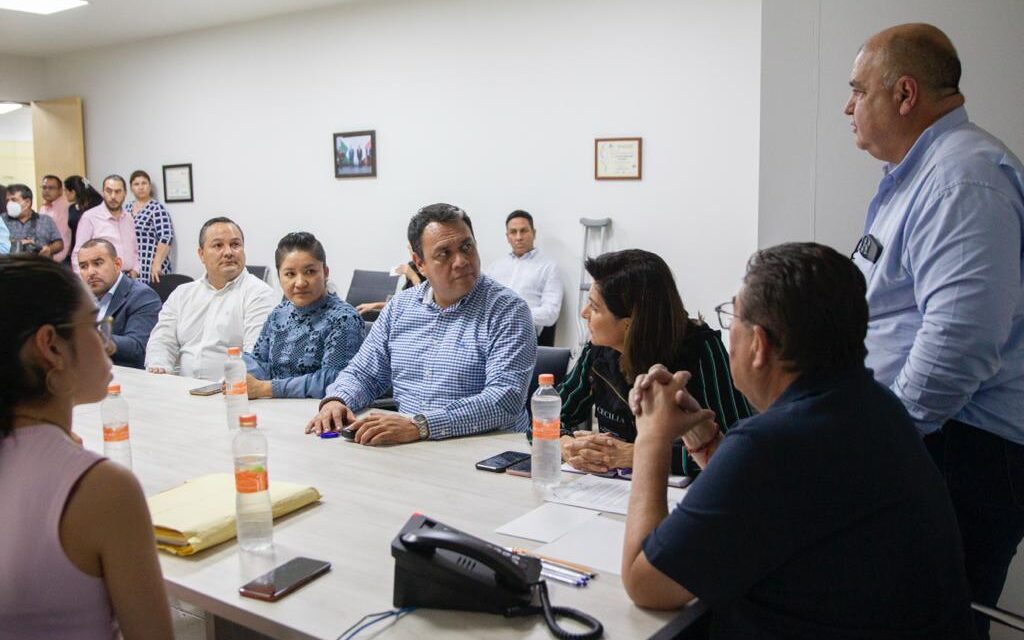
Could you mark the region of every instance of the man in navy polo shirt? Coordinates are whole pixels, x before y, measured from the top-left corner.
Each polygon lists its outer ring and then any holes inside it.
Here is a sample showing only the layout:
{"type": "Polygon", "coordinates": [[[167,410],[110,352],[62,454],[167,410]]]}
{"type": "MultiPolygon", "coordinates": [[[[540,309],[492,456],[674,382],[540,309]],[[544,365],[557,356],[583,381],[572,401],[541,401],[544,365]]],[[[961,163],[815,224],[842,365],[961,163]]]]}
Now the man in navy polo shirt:
{"type": "Polygon", "coordinates": [[[721,325],[730,330],[730,362],[736,386],[761,413],[735,425],[725,437],[685,391],[686,374],[656,369],[638,379],[630,400],[639,417],[622,573],[627,592],[638,605],[655,608],[676,608],[698,597],[712,608],[712,638],[973,638],[962,546],[953,509],[942,479],[901,402],[864,367],[867,318],[864,277],[849,259],[822,245],[804,243],[780,245],[754,254],[735,300],[718,308],[721,325]],[[670,516],[666,508],[666,482],[672,441],[680,437],[705,469],[670,516]]]}

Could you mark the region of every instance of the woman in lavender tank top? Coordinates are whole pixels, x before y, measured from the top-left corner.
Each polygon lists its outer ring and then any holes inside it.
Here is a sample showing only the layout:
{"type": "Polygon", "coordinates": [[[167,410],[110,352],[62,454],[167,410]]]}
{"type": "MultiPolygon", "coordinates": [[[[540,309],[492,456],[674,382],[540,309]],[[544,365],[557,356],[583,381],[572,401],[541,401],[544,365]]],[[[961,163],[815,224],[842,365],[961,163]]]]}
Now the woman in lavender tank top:
{"type": "Polygon", "coordinates": [[[172,639],[173,635],[165,588],[156,554],[152,525],[142,489],[130,471],[84,448],[70,429],[74,405],[101,401],[112,373],[106,353],[110,324],[96,319],[96,302],[71,271],[47,259],[26,255],[0,256],[0,352],[0,540],[0,640],[56,638],[77,639],[143,638],[172,639]]]}

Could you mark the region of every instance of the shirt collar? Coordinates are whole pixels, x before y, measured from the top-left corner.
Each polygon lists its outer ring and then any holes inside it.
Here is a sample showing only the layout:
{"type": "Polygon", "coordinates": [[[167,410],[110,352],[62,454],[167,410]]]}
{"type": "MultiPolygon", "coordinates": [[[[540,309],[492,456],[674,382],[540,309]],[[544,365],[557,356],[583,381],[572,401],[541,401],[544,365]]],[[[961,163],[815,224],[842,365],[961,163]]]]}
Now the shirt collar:
{"type": "Polygon", "coordinates": [[[118,276],[115,282],[105,294],[104,294],[97,300],[99,308],[106,311],[110,302],[118,287],[121,283],[124,277],[123,271],[118,276]]]}
{"type": "Polygon", "coordinates": [[[884,168],[885,173],[898,180],[907,174],[927,151],[936,138],[950,130],[963,125],[969,120],[964,106],[960,106],[940,118],[936,121],[922,133],[900,163],[896,164],[887,163],[884,168]]]}
{"type": "Polygon", "coordinates": [[[819,394],[834,388],[846,381],[861,376],[873,377],[872,371],[861,364],[857,364],[843,369],[810,375],[802,374],[772,403],[770,410],[779,407],[796,402],[810,396],[819,394]]]}
{"type": "Polygon", "coordinates": [[[532,259],[536,255],[537,249],[535,246],[534,248],[520,256],[515,255],[514,251],[509,251],[509,255],[512,259],[519,260],[523,260],[532,259]]]}
{"type": "Polygon", "coordinates": [[[441,308],[434,299],[433,294],[433,290],[428,279],[425,283],[423,296],[420,301],[428,307],[432,307],[442,312],[453,312],[460,308],[466,301],[473,297],[476,292],[481,288],[483,281],[486,277],[483,273],[480,273],[474,286],[469,292],[453,304],[446,308],[441,308]]]}
{"type": "Polygon", "coordinates": [[[218,290],[210,284],[208,276],[205,272],[200,281],[210,290],[214,292],[226,291],[232,288],[235,284],[240,282],[247,274],[247,270],[243,267],[242,272],[234,279],[227,282],[223,288],[218,290]]]}

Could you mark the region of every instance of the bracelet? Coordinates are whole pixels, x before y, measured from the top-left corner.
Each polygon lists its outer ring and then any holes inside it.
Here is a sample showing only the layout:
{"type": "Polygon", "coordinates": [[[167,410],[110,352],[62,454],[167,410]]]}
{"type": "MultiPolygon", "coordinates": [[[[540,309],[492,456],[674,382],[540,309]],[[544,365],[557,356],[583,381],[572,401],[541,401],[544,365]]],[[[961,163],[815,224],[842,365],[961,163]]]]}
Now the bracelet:
{"type": "Polygon", "coordinates": [[[345,401],[341,398],[336,396],[330,396],[332,397],[327,397],[321,400],[318,406],[318,411],[323,408],[324,405],[330,402],[335,401],[339,402],[345,405],[345,401]]]}
{"type": "Polygon", "coordinates": [[[704,453],[717,441],[720,434],[720,428],[716,423],[714,432],[710,438],[698,448],[692,449],[688,447],[685,447],[687,452],[692,456],[698,454],[704,453]]]}

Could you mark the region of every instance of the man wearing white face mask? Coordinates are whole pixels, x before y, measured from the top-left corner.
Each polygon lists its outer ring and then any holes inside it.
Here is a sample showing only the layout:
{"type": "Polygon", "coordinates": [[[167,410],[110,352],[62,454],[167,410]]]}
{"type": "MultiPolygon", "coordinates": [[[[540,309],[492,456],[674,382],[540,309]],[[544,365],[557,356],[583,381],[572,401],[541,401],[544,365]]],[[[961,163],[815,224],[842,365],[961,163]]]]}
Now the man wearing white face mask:
{"type": "Polygon", "coordinates": [[[4,220],[10,237],[10,253],[34,253],[46,257],[52,257],[63,250],[63,241],[53,219],[47,216],[41,216],[32,209],[32,190],[25,185],[15,184],[7,187],[6,215],[4,220]]]}

